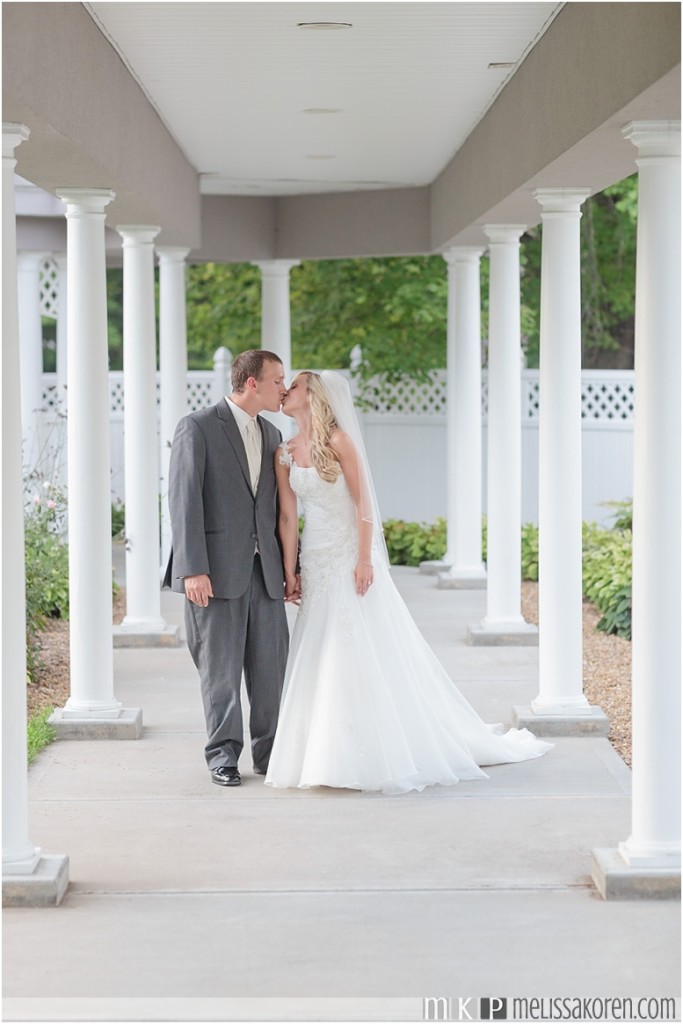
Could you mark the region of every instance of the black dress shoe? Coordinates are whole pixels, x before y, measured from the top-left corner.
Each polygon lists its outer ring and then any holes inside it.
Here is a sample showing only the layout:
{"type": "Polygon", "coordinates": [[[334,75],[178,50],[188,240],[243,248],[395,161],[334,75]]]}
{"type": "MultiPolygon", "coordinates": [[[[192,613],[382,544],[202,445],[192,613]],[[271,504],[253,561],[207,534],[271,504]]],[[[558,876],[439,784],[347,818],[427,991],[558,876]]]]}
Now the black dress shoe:
{"type": "Polygon", "coordinates": [[[234,766],[221,766],[211,770],[212,782],[218,785],[225,786],[237,786],[241,785],[241,777],[238,769],[234,766]]]}

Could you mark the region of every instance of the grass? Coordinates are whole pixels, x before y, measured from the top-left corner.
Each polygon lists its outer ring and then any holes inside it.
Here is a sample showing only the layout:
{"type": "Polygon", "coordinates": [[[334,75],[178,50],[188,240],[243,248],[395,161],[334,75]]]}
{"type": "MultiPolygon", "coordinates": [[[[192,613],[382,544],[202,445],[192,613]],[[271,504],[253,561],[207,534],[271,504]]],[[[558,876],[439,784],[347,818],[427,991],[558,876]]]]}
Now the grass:
{"type": "Polygon", "coordinates": [[[48,724],[47,720],[54,708],[48,707],[40,710],[30,717],[28,721],[27,737],[28,743],[28,764],[31,764],[39,752],[52,742],[56,738],[56,733],[53,727],[48,724]]]}

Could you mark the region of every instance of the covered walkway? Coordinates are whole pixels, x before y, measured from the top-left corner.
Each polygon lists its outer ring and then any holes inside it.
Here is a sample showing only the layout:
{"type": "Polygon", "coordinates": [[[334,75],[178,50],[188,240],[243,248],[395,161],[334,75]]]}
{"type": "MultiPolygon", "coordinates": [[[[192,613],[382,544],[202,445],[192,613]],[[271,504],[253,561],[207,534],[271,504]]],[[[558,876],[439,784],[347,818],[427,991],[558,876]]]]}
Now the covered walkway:
{"type": "MultiPolygon", "coordinates": [[[[468,1008],[476,1020],[481,996],[608,997],[657,998],[679,995],[679,904],[668,900],[602,901],[591,882],[590,848],[614,848],[630,823],[630,773],[605,738],[556,738],[556,748],[538,761],[490,768],[490,780],[396,797],[327,790],[271,791],[251,774],[248,753],[243,754],[244,785],[234,792],[211,786],[203,762],[204,724],[195,670],[185,647],[114,650],[116,689],[125,706],[144,705],[145,727],[141,741],[60,740],[44,751],[29,772],[30,835],[46,850],[68,849],[70,885],[60,909],[8,909],[5,913],[5,1017],[18,1020],[423,1019],[423,998],[451,998],[455,1020],[459,998],[474,997],[468,1008]]],[[[487,721],[509,721],[511,705],[527,704],[538,690],[538,647],[473,647],[465,642],[466,626],[484,615],[486,591],[436,589],[432,577],[401,567],[394,576],[419,626],[463,692],[487,721]]],[[[163,614],[168,623],[182,623],[182,598],[164,591],[163,614]]]]}

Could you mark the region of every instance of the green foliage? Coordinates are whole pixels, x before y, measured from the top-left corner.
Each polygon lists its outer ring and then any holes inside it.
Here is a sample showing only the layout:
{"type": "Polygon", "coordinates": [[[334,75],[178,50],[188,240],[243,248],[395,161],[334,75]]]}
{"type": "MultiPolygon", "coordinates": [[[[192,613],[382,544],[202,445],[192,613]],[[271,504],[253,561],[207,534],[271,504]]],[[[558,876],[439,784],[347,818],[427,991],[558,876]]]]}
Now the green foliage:
{"type": "Polygon", "coordinates": [[[384,532],[390,563],[394,565],[418,566],[422,561],[441,559],[446,551],[446,520],[440,517],[431,525],[407,522],[400,520],[388,520],[383,523],[384,532]]]}
{"type": "Polygon", "coordinates": [[[598,623],[598,629],[630,639],[631,631],[632,534],[630,529],[604,529],[594,524],[584,524],[583,535],[583,593],[604,615],[598,623]]]}
{"type": "MultiPolygon", "coordinates": [[[[348,368],[351,350],[359,343],[363,350],[362,378],[382,373],[422,378],[429,370],[446,366],[447,267],[441,255],[305,261],[291,271],[290,282],[293,365],[299,368],[348,368]]],[[[636,233],[637,179],[635,175],[604,190],[584,203],[581,223],[583,366],[632,366],[636,233]]],[[[261,270],[249,263],[221,264],[209,263],[190,266],[187,272],[188,361],[190,369],[209,369],[218,346],[227,346],[235,354],[261,344],[261,270]]],[[[539,355],[541,246],[542,229],[537,225],[523,236],[521,248],[521,333],[528,366],[538,367],[539,355]]],[[[108,315],[111,370],[122,367],[122,325],[123,297],[122,270],[108,270],[108,315]]],[[[482,337],[488,336],[489,260],[485,256],[481,261],[482,337]]]]}
{"type": "Polygon", "coordinates": [[[27,727],[28,763],[30,765],[41,750],[56,739],[56,730],[46,721],[52,712],[53,708],[45,708],[36,713],[28,720],[27,727]]]}
{"type": "Polygon", "coordinates": [[[66,501],[60,489],[51,484],[46,484],[26,503],[24,520],[25,540],[27,662],[27,672],[30,680],[34,676],[38,657],[38,635],[48,617],[67,618],[69,609],[68,548],[62,539],[66,509],[66,501]]]}
{"type": "Polygon", "coordinates": [[[522,579],[533,581],[538,581],[539,545],[539,534],[538,527],[532,523],[526,523],[522,525],[521,534],[521,561],[522,579]]]}
{"type": "Polygon", "coordinates": [[[632,530],[633,508],[633,503],[631,498],[623,501],[606,501],[601,503],[603,507],[611,508],[613,511],[613,529],[618,530],[632,530]]]}
{"type": "Polygon", "coordinates": [[[107,304],[108,326],[109,367],[113,371],[121,370],[123,366],[123,272],[121,268],[112,268],[107,270],[107,304]]]}
{"type": "Polygon", "coordinates": [[[261,347],[261,274],[258,268],[249,263],[223,264],[208,263],[189,267],[187,274],[187,311],[188,365],[190,369],[203,369],[212,367],[214,351],[221,346],[229,348],[234,356],[247,349],[261,347]]]}
{"type": "Polygon", "coordinates": [[[363,351],[362,376],[382,372],[415,376],[445,365],[447,280],[446,266],[441,256],[416,256],[306,262],[292,271],[292,340],[294,365],[302,366],[348,367],[351,348],[360,344],[363,351]]]}

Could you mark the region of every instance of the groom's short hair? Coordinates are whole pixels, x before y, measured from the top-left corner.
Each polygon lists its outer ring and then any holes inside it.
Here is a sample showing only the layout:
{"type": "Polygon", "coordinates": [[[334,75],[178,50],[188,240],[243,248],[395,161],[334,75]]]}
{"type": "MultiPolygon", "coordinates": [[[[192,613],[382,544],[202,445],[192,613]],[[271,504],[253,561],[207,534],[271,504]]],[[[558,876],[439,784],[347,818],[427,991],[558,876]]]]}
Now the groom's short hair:
{"type": "Polygon", "coordinates": [[[235,394],[243,392],[248,378],[252,377],[257,380],[261,379],[264,363],[269,362],[282,363],[281,358],[275,353],[261,349],[252,349],[240,353],[233,362],[231,370],[231,377],[232,389],[235,394]]]}

